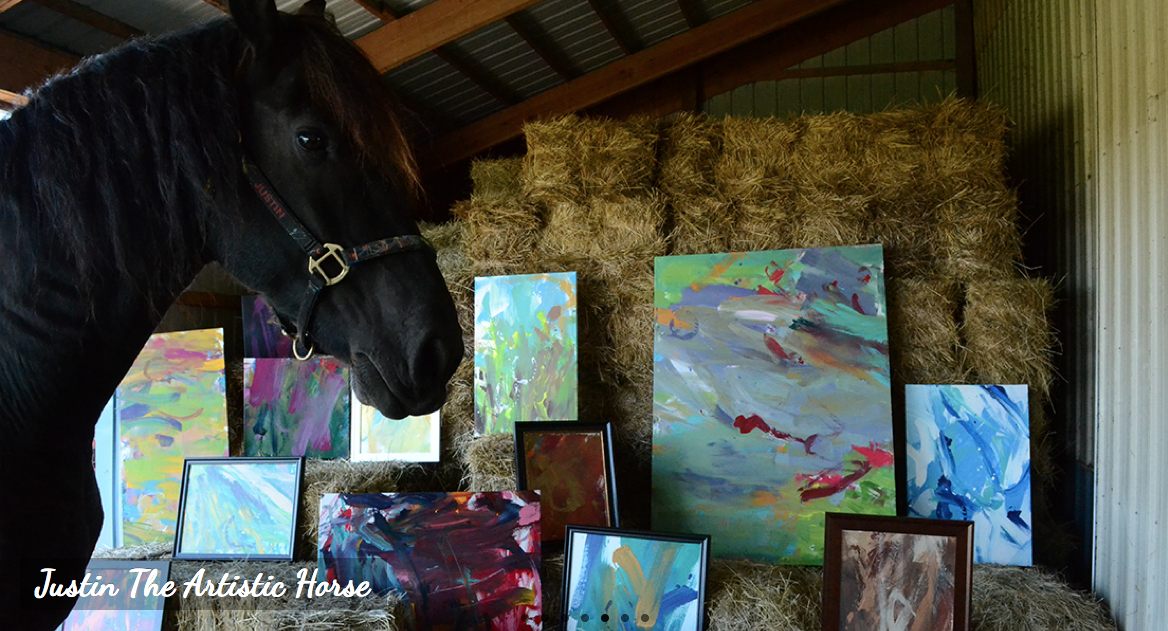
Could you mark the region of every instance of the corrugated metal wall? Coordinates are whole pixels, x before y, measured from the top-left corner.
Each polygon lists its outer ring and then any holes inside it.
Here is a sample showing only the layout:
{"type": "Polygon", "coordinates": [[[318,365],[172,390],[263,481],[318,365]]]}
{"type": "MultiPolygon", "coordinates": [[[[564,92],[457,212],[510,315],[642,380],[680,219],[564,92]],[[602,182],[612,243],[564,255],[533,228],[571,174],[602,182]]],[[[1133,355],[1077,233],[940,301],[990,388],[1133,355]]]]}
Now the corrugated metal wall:
{"type": "MultiPolygon", "coordinates": [[[[1093,586],[1107,601],[1126,630],[1163,629],[1168,615],[1168,353],[1168,171],[1168,36],[1168,7],[1160,0],[987,0],[975,2],[979,77],[983,95],[1004,105],[1016,120],[1014,175],[1024,181],[1023,200],[1049,250],[1041,253],[1045,273],[1063,277],[1060,325],[1065,346],[1062,372],[1065,382],[1056,413],[1068,420],[1066,440],[1080,471],[1079,483],[1089,484],[1094,470],[1093,586]]],[[[1091,506],[1078,506],[1082,515],[1092,515],[1091,506]]]]}
{"type": "Polygon", "coordinates": [[[826,76],[809,76],[757,82],[711,98],[706,102],[704,111],[711,116],[779,116],[846,111],[866,113],[914,103],[937,102],[956,91],[957,81],[954,67],[867,74],[838,74],[841,69],[926,62],[952,62],[956,55],[955,11],[951,5],[820,56],[808,60],[792,68],[805,74],[814,75],[819,68],[826,76]]]}

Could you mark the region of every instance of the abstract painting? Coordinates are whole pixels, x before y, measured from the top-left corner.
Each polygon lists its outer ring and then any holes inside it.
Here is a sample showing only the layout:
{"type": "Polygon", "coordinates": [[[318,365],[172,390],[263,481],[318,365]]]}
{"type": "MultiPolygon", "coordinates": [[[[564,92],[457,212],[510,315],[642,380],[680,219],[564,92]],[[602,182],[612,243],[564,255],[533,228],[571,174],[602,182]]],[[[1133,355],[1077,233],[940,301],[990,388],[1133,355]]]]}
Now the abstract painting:
{"type": "Polygon", "coordinates": [[[345,583],[369,581],[376,593],[401,592],[408,604],[409,628],[443,631],[537,631],[542,629],[542,588],[540,582],[540,504],[537,492],[509,492],[457,493],[324,494],[321,503],[318,563],[325,580],[345,583]]]}
{"type": "Polygon", "coordinates": [[[615,482],[612,463],[611,423],[553,422],[516,422],[515,429],[517,482],[520,489],[539,491],[541,500],[541,536],[545,551],[563,546],[566,524],[605,527],[619,527],[615,482]]]}
{"type": "Polygon", "coordinates": [[[973,521],[976,525],[974,541],[975,562],[1027,566],[1032,564],[1032,537],[1028,391],[1027,385],[907,385],[906,390],[906,427],[907,487],[909,512],[912,516],[973,521]]]}
{"type": "Polygon", "coordinates": [[[185,457],[226,456],[228,451],[222,328],[157,334],[152,336],[117,389],[115,396],[120,444],[122,540],[124,546],[172,541],[180,496],[180,481],[185,457]]]}
{"type": "Polygon", "coordinates": [[[827,519],[823,601],[823,630],[839,630],[968,631],[970,623],[972,553],[971,538],[974,525],[970,522],[947,521],[829,513],[827,519]]]}
{"type": "Polygon", "coordinates": [[[348,370],[335,359],[320,357],[304,361],[282,358],[244,358],[244,451],[246,456],[286,456],[331,459],[348,457],[349,450],[350,394],[348,370]]]}
{"type": "Polygon", "coordinates": [[[90,575],[90,582],[99,585],[95,595],[80,596],[69,615],[60,627],[58,631],[159,631],[162,627],[165,599],[157,594],[145,595],[145,588],[148,582],[157,587],[163,586],[169,579],[169,561],[129,561],[91,560],[85,571],[90,575]],[[111,593],[115,588],[118,594],[111,593]]]}
{"type": "Polygon", "coordinates": [[[360,403],[354,396],[352,405],[351,438],[350,458],[355,461],[394,460],[421,462],[437,462],[440,458],[440,411],[424,416],[411,416],[401,419],[389,419],[374,408],[360,403]]]}
{"type": "Polygon", "coordinates": [[[475,278],[475,325],[474,418],[476,435],[511,432],[516,421],[575,420],[577,415],[577,298],[575,272],[475,278]]]}
{"type": "Polygon", "coordinates": [[[599,528],[568,526],[561,626],[567,631],[589,631],[595,629],[636,629],[666,631],[699,631],[704,628],[704,610],[710,537],[701,535],[680,535],[599,528]]]}
{"type": "Polygon", "coordinates": [[[243,325],[244,356],[250,358],[293,358],[291,338],[284,335],[276,315],[263,297],[258,295],[241,296],[241,302],[243,325]]]}
{"type": "Polygon", "coordinates": [[[887,326],[881,245],[814,249],[661,257],[655,263],[654,420],[652,462],[652,522],[655,528],[712,534],[715,556],[745,557],[783,564],[821,564],[825,512],[832,511],[893,515],[896,505],[887,326]]]}
{"type": "Polygon", "coordinates": [[[183,493],[174,552],[174,559],[212,559],[293,560],[302,464],[301,458],[194,458],[186,461],[183,479],[183,493]]]}

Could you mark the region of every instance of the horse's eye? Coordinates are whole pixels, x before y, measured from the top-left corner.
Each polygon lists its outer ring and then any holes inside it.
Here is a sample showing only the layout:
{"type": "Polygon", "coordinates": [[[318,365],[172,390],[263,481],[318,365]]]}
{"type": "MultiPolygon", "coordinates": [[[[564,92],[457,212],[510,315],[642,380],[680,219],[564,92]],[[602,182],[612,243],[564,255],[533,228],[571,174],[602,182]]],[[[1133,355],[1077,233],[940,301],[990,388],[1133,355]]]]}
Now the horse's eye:
{"type": "Polygon", "coordinates": [[[302,148],[308,151],[319,151],[325,149],[325,139],[322,134],[312,131],[302,131],[297,134],[297,142],[302,148]]]}

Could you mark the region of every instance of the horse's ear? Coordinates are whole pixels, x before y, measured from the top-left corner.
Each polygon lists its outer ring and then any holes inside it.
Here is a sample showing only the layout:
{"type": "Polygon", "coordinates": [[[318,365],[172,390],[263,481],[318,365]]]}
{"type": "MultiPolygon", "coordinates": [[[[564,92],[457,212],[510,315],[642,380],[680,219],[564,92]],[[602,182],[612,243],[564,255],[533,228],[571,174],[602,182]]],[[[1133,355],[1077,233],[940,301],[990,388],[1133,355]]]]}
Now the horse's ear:
{"type": "Polygon", "coordinates": [[[297,12],[300,15],[317,18],[324,18],[326,14],[326,0],[310,0],[304,4],[297,12]]]}
{"type": "Polygon", "coordinates": [[[275,40],[278,12],[274,0],[229,0],[230,13],[245,37],[257,48],[265,48],[275,40]]]}

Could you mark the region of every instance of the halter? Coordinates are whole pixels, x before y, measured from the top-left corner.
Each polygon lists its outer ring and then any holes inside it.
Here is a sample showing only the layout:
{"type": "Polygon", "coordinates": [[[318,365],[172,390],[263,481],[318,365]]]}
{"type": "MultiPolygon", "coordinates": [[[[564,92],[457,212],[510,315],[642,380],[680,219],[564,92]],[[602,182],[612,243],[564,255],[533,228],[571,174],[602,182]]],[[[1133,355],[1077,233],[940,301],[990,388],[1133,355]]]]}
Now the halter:
{"type": "Polygon", "coordinates": [[[291,212],[259,168],[244,154],[242,160],[243,172],[256,193],[291,237],[308,255],[309,283],[294,327],[290,327],[283,317],[278,315],[284,334],[293,340],[293,353],[298,360],[307,360],[313,355],[314,347],[308,337],[308,330],[316,303],[323,288],[338,283],[346,277],[351,266],[361,262],[391,254],[422,250],[436,255],[434,249],[419,235],[401,235],[383,239],[346,249],[336,243],[320,243],[291,212]],[[307,349],[302,355],[300,348],[305,345],[307,349]],[[327,264],[332,270],[326,269],[327,264]]]}

